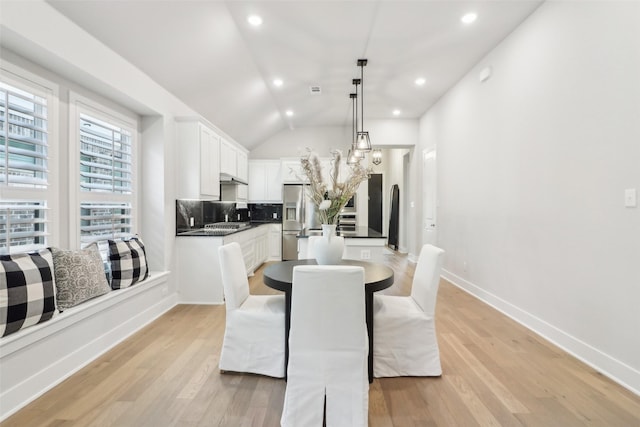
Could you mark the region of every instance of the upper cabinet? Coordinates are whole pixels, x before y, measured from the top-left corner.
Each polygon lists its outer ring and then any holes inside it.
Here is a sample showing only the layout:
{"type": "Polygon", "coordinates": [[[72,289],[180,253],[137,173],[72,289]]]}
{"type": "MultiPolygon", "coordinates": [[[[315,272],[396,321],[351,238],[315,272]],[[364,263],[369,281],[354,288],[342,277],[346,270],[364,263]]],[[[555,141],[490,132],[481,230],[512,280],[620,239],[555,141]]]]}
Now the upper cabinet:
{"type": "Polygon", "coordinates": [[[216,200],[220,200],[220,183],[219,179],[220,171],[220,138],[216,133],[204,124],[196,120],[180,120],[175,122],[180,148],[178,152],[178,189],[177,194],[178,198],[188,198],[216,200]]]}
{"type": "Polygon", "coordinates": [[[281,162],[278,160],[249,160],[249,202],[271,202],[282,203],[282,191],[281,162]]]}
{"type": "Polygon", "coordinates": [[[283,183],[307,183],[308,181],[302,170],[300,162],[300,158],[281,158],[281,169],[282,179],[283,183]]]}
{"type": "MultiPolygon", "coordinates": [[[[248,157],[247,153],[240,149],[238,149],[237,154],[237,177],[246,182],[248,182],[248,157]]],[[[249,189],[247,185],[239,185],[237,191],[237,201],[248,201],[248,193],[249,189]]]]}
{"type": "Polygon", "coordinates": [[[248,180],[248,157],[247,153],[239,149],[238,148],[237,155],[237,177],[247,182],[248,180]]]}
{"type": "Polygon", "coordinates": [[[229,141],[225,139],[221,139],[220,146],[220,173],[224,173],[236,177],[238,176],[237,153],[238,153],[237,149],[234,144],[229,141]]]}

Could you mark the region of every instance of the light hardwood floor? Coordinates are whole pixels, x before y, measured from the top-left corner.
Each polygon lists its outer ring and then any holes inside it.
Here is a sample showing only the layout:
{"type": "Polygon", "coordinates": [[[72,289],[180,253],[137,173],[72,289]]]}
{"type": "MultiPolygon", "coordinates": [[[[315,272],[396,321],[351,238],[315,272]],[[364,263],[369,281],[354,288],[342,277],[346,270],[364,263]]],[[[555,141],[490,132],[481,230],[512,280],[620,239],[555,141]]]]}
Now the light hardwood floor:
{"type": "MultiPolygon", "coordinates": [[[[437,327],[444,375],[438,378],[401,378],[375,379],[370,388],[369,426],[562,426],[640,426],[640,398],[616,384],[508,318],[443,280],[437,302],[437,327]]],[[[282,380],[254,375],[220,374],[217,364],[224,327],[224,306],[180,305],[2,423],[2,427],[21,426],[278,426],[286,383],[282,380]]],[[[395,284],[385,293],[408,295],[415,266],[402,256],[389,255],[387,262],[396,271],[395,284]]],[[[277,293],[263,285],[260,269],[250,281],[253,293],[277,293]]]]}

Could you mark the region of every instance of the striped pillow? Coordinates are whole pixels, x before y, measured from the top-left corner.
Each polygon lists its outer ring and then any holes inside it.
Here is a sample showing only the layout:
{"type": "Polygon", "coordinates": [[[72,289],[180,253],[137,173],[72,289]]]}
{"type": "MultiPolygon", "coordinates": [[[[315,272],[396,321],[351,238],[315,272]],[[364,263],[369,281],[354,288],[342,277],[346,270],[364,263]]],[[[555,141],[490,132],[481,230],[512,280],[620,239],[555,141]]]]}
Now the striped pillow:
{"type": "Polygon", "coordinates": [[[109,258],[111,266],[111,286],[114,290],[128,287],[148,277],[148,268],[144,246],[141,240],[137,238],[132,238],[129,240],[109,240],[109,258]]]}
{"type": "Polygon", "coordinates": [[[56,311],[55,285],[52,254],[48,248],[35,253],[0,256],[0,336],[5,336],[16,332],[22,329],[51,319],[56,311]]]}

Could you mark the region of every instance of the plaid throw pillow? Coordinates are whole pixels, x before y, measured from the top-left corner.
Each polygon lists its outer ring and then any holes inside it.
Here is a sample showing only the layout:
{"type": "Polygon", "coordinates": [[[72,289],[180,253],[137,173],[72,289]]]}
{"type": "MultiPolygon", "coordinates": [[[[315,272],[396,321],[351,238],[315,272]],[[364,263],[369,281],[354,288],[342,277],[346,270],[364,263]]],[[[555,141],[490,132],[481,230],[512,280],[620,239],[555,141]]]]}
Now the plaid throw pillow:
{"type": "Polygon", "coordinates": [[[19,330],[51,319],[56,310],[55,291],[55,283],[53,273],[53,260],[49,248],[36,253],[9,255],[0,256],[0,336],[5,336],[14,333],[19,330]]]}
{"type": "Polygon", "coordinates": [[[142,241],[136,238],[128,240],[109,240],[109,258],[111,265],[111,285],[112,289],[123,289],[147,278],[148,276],[148,269],[145,250],[142,241]]]}

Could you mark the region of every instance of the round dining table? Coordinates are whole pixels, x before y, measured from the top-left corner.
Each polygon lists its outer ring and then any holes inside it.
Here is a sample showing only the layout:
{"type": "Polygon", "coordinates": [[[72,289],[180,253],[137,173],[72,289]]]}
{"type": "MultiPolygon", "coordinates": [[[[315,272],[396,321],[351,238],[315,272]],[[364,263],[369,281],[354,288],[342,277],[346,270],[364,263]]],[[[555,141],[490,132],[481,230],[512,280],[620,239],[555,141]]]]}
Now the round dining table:
{"type": "MultiPolygon", "coordinates": [[[[368,368],[369,383],[373,381],[373,350],[374,346],[373,321],[373,293],[390,287],[394,281],[394,273],[392,269],[382,264],[357,260],[344,259],[337,265],[358,266],[364,267],[365,283],[365,300],[366,322],[369,341],[368,368]]],[[[316,259],[303,259],[278,262],[268,265],[263,272],[264,283],[269,287],[285,293],[285,379],[287,370],[289,350],[289,336],[291,305],[291,291],[294,267],[301,265],[317,265],[316,259]]]]}

